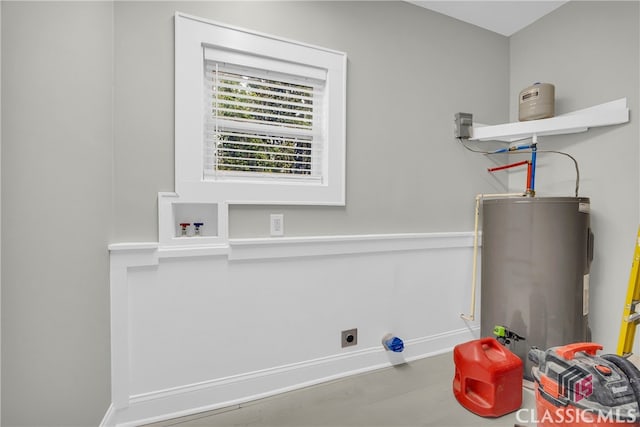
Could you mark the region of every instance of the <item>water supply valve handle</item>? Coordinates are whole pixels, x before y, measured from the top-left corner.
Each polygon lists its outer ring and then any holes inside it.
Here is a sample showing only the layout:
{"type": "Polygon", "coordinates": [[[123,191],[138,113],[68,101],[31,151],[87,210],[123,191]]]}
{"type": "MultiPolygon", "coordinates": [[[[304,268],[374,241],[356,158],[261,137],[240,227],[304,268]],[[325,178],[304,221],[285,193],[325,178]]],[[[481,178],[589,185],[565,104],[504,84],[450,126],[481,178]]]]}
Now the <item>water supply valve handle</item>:
{"type": "Polygon", "coordinates": [[[573,360],[576,353],[580,352],[584,352],[589,355],[595,356],[597,351],[603,349],[603,346],[599,344],[586,342],[580,342],[563,346],[556,349],[555,351],[558,355],[566,360],[573,360]]]}
{"type": "Polygon", "coordinates": [[[190,226],[190,223],[179,223],[179,224],[181,228],[181,232],[182,236],[186,236],[187,234],[187,227],[190,226]]]}

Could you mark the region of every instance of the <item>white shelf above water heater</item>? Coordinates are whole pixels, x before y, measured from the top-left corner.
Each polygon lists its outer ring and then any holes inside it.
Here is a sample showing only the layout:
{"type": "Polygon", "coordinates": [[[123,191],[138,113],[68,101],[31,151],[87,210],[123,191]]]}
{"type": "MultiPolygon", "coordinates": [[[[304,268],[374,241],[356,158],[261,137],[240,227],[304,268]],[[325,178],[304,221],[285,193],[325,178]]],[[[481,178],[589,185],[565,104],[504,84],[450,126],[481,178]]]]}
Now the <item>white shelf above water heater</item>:
{"type": "Polygon", "coordinates": [[[546,119],[510,123],[495,125],[486,125],[476,124],[471,128],[471,141],[500,141],[509,143],[538,136],[567,134],[587,131],[589,128],[621,124],[629,121],[629,111],[626,97],[617,100],[605,103],[599,105],[546,119]]]}

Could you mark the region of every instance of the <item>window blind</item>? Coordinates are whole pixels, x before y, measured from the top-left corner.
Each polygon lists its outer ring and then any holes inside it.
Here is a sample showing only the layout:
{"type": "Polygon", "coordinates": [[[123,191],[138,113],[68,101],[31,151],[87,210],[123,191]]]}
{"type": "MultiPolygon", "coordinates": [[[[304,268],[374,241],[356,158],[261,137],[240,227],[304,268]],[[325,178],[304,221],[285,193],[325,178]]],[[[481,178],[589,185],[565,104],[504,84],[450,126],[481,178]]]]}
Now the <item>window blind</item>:
{"type": "Polygon", "coordinates": [[[204,165],[205,177],[287,178],[309,180],[321,180],[322,135],[320,131],[322,90],[324,82],[306,77],[299,77],[271,71],[231,65],[205,59],[205,142],[204,165]]]}

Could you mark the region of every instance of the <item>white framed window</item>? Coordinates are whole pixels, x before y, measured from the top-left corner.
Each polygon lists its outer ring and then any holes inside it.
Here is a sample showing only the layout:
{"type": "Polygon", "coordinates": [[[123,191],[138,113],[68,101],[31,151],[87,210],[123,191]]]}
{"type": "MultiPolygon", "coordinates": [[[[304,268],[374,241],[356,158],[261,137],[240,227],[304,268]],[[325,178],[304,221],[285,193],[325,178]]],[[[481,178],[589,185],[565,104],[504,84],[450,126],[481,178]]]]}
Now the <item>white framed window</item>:
{"type": "Polygon", "coordinates": [[[345,205],[346,54],[177,13],[175,17],[175,109],[175,168],[176,192],[187,199],[240,203],[272,203],[345,205]]]}
{"type": "Polygon", "coordinates": [[[224,179],[273,180],[295,179],[304,182],[320,182],[322,178],[323,131],[322,126],[324,79],[322,75],[317,78],[292,75],[255,68],[236,66],[219,60],[222,56],[205,48],[204,122],[205,126],[205,136],[204,179],[220,180],[224,179]],[[209,60],[208,55],[216,59],[209,60]]]}

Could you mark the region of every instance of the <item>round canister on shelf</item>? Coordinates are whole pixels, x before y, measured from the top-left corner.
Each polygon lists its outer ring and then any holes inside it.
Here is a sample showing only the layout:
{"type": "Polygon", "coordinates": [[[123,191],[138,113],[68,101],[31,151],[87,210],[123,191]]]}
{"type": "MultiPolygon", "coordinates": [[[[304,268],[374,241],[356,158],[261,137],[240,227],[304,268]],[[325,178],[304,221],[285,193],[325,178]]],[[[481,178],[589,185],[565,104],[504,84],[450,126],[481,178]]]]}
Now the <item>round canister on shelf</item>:
{"type": "Polygon", "coordinates": [[[554,117],[555,93],[555,89],[554,85],[547,83],[536,83],[522,90],[519,95],[519,121],[524,121],[554,117]]]}

